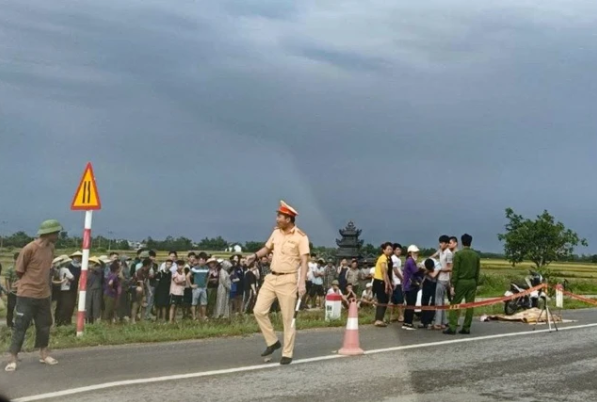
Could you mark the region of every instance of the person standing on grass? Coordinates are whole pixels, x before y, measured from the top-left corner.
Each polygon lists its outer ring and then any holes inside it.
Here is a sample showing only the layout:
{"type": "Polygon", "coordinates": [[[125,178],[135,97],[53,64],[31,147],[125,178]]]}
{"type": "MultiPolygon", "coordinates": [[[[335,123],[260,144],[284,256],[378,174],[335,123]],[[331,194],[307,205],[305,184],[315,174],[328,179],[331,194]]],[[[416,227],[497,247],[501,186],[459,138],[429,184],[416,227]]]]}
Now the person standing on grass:
{"type": "Polygon", "coordinates": [[[208,260],[207,264],[209,268],[208,272],[207,281],[207,316],[213,315],[216,306],[217,298],[217,291],[219,283],[219,277],[218,262],[216,258],[212,257],[208,260]]]}
{"type": "Polygon", "coordinates": [[[119,279],[121,282],[122,291],[119,297],[117,302],[118,306],[117,310],[119,321],[129,322],[131,311],[131,294],[129,290],[131,281],[130,269],[129,264],[132,260],[131,258],[124,256],[120,257],[120,262],[121,268],[119,274],[119,279]]]}
{"type": "Polygon", "coordinates": [[[349,268],[347,259],[342,259],[339,266],[337,268],[339,285],[342,292],[344,292],[347,284],[346,275],[348,272],[349,268]]]}
{"type": "Polygon", "coordinates": [[[394,251],[391,257],[392,263],[392,281],[393,289],[391,299],[391,303],[397,308],[398,312],[398,322],[404,322],[404,297],[402,289],[402,281],[403,277],[402,270],[402,262],[400,258],[402,251],[402,246],[398,243],[394,243],[392,246],[394,251]]]}
{"type": "Polygon", "coordinates": [[[406,330],[414,330],[413,322],[414,316],[414,311],[413,307],[416,305],[417,295],[421,285],[422,279],[422,274],[420,269],[418,268],[417,261],[419,254],[419,248],[415,245],[410,245],[407,250],[408,255],[404,266],[403,275],[403,281],[402,285],[406,301],[406,310],[404,316],[404,322],[402,328],[406,330]]]}
{"type": "Polygon", "coordinates": [[[354,259],[351,262],[350,269],[347,271],[346,276],[347,285],[352,285],[352,288],[355,293],[358,293],[360,287],[359,285],[360,271],[358,265],[358,260],[354,259]]]}
{"type": "MultiPolygon", "coordinates": [[[[193,320],[198,320],[198,313],[202,320],[207,320],[207,306],[208,302],[207,283],[209,273],[209,269],[207,265],[207,255],[204,253],[200,253],[198,257],[199,258],[191,257],[190,264],[193,264],[187,276],[187,279],[189,283],[193,280],[191,287],[192,289],[192,304],[191,311],[193,320]]],[[[217,261],[214,259],[209,259],[210,264],[217,261]]]]}
{"type": "Polygon", "coordinates": [[[392,292],[392,286],[389,277],[388,272],[390,264],[390,257],[393,251],[392,244],[393,243],[388,242],[381,244],[381,254],[378,258],[375,267],[375,271],[373,281],[373,291],[379,304],[376,308],[375,321],[374,325],[377,327],[388,327],[384,320],[385,315],[389,301],[389,296],[392,292]]]}
{"type": "Polygon", "coordinates": [[[311,275],[312,273],[312,281],[311,288],[310,292],[311,302],[314,302],[313,307],[317,308],[321,308],[323,304],[322,302],[325,294],[324,285],[324,280],[325,270],[323,266],[325,262],[323,259],[319,259],[315,265],[312,268],[311,275]]]}
{"type": "Polygon", "coordinates": [[[245,314],[253,312],[253,308],[256,300],[259,287],[259,281],[257,277],[258,268],[255,266],[253,266],[245,272],[244,289],[245,298],[243,304],[243,311],[245,314]]]}
{"type": "Polygon", "coordinates": [[[273,302],[278,299],[280,310],[282,314],[284,333],[284,346],[280,363],[282,365],[291,364],[293,356],[296,330],[292,325],[297,297],[302,298],[306,293],[306,281],[310,248],[308,236],[295,225],[295,220],[298,215],[297,211],[283,201],[280,201],[276,221],[277,225],[264,247],[251,256],[247,258],[247,263],[250,267],[257,259],[273,251],[273,257],[271,265],[271,272],[264,280],[263,286],[259,291],[254,308],[254,314],[266,342],[266,348],[260,356],[264,357],[269,356],[282,347],[275,332],[268,315],[273,302]]]}
{"type": "Polygon", "coordinates": [[[87,323],[92,324],[97,321],[101,321],[101,309],[103,297],[103,285],[104,271],[101,260],[96,257],[91,257],[89,260],[89,269],[87,279],[87,283],[85,303],[85,314],[87,323]]]}
{"type": "Polygon", "coordinates": [[[50,334],[50,329],[52,325],[51,300],[51,274],[55,245],[63,228],[57,220],[47,220],[42,223],[37,233],[39,237],[28,244],[22,249],[15,266],[16,275],[20,278],[17,291],[16,318],[9,351],[11,359],[5,369],[8,373],[17,369],[18,354],[21,350],[27,330],[33,320],[36,328],[35,348],[40,348],[40,363],[53,366],[59,362],[48,355],[48,349],[50,334]]]}
{"type": "MultiPolygon", "coordinates": [[[[441,266],[441,270],[437,278],[435,301],[435,306],[441,306],[445,305],[445,299],[449,296],[451,288],[450,282],[453,262],[453,255],[449,248],[450,237],[446,235],[442,235],[439,239],[439,259],[441,266]]],[[[437,310],[435,316],[435,329],[445,329],[447,326],[447,314],[446,310],[437,310]]]]}
{"type": "Polygon", "coordinates": [[[326,266],[325,269],[324,283],[324,287],[326,291],[331,288],[332,284],[332,282],[336,280],[338,275],[337,272],[336,268],[334,265],[334,260],[329,258],[326,266]]]}
{"type": "Polygon", "coordinates": [[[131,321],[134,324],[138,319],[143,319],[144,315],[141,310],[144,300],[145,294],[147,290],[149,277],[149,272],[152,266],[152,260],[149,258],[145,258],[141,263],[140,267],[136,272],[134,278],[134,284],[135,286],[132,306],[131,321]]]}
{"type": "Polygon", "coordinates": [[[231,287],[230,298],[232,303],[231,310],[232,314],[238,314],[242,313],[243,300],[244,292],[244,279],[245,273],[241,264],[241,258],[239,255],[235,255],[230,258],[232,265],[230,278],[231,280],[231,287]]]}
{"type": "Polygon", "coordinates": [[[115,317],[115,312],[118,307],[118,303],[120,296],[122,293],[122,287],[120,277],[121,265],[119,261],[115,259],[109,266],[110,273],[106,279],[103,292],[103,296],[105,308],[103,313],[104,315],[103,320],[109,324],[113,324],[115,317]]]}
{"type": "Polygon", "coordinates": [[[158,273],[157,255],[154,250],[149,250],[149,257],[152,262],[149,272],[149,278],[147,282],[146,294],[145,305],[146,303],[145,314],[145,320],[152,320],[152,312],[154,307],[155,301],[155,295],[157,284],[157,271],[158,273]]]}
{"type": "Polygon", "coordinates": [[[170,312],[169,317],[170,323],[174,323],[176,318],[177,308],[183,304],[183,300],[185,289],[187,283],[187,279],[183,269],[184,265],[185,265],[183,260],[177,260],[175,263],[177,269],[172,275],[170,290],[170,312]]]}
{"type": "Polygon", "coordinates": [[[172,260],[170,256],[160,267],[156,275],[157,283],[155,294],[154,303],[156,311],[156,316],[157,320],[163,320],[164,322],[168,322],[168,315],[170,304],[170,292],[172,273],[172,267],[175,263],[175,260],[172,260]]]}
{"type": "Polygon", "coordinates": [[[17,274],[15,270],[16,262],[19,256],[18,252],[13,255],[13,265],[9,267],[5,280],[6,288],[8,292],[7,299],[7,304],[6,323],[9,328],[13,328],[14,324],[14,311],[16,306],[17,296],[18,283],[19,279],[17,274]]]}
{"type": "MultiPolygon", "coordinates": [[[[425,275],[422,284],[421,306],[435,306],[435,300],[437,281],[437,277],[441,270],[441,265],[439,261],[428,257],[423,263],[422,267],[425,267],[425,275]]],[[[421,323],[418,328],[424,329],[433,328],[431,327],[435,314],[434,310],[423,310],[421,316],[421,323]]]]}
{"type": "Polygon", "coordinates": [[[58,278],[59,284],[54,317],[55,325],[60,326],[64,325],[63,313],[64,309],[64,304],[67,300],[71,285],[75,278],[68,267],[71,261],[69,257],[65,255],[56,258],[54,261],[58,263],[58,278]]]}
{"type": "MultiPolygon", "coordinates": [[[[474,303],[480,272],[480,258],[477,252],[471,249],[472,237],[468,234],[464,234],[461,238],[463,249],[457,253],[454,259],[454,265],[452,273],[452,282],[454,286],[454,291],[453,304],[460,304],[464,298],[466,303],[474,303]]],[[[458,321],[460,314],[460,310],[450,310],[450,317],[449,326],[443,333],[449,335],[454,335],[458,326],[458,321]]],[[[470,334],[470,329],[472,324],[474,309],[469,307],[466,311],[464,322],[460,334],[470,334]]]]}
{"type": "Polygon", "coordinates": [[[232,268],[232,264],[228,261],[224,261],[218,260],[218,267],[219,277],[216,302],[213,314],[214,318],[230,318],[230,296],[231,282],[229,272],[230,268],[232,268]]]}
{"type": "Polygon", "coordinates": [[[61,293],[62,303],[62,308],[58,315],[57,321],[57,325],[70,325],[72,322],[72,318],[75,310],[78,294],[81,273],[82,251],[77,251],[68,257],[72,259],[68,267],[68,268],[74,278],[70,284],[69,290],[64,293],[61,293]]]}

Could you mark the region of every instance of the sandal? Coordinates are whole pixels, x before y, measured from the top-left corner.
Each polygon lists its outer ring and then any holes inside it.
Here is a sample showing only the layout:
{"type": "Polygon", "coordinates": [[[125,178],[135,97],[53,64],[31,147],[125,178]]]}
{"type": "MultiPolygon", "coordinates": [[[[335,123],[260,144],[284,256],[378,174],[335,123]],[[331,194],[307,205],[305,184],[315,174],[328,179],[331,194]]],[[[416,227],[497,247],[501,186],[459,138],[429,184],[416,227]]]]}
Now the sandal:
{"type": "Polygon", "coordinates": [[[5,371],[8,372],[14,372],[16,370],[17,366],[16,362],[11,362],[5,367],[5,371]]]}
{"type": "Polygon", "coordinates": [[[58,361],[53,358],[49,356],[48,355],[45,359],[41,359],[39,360],[41,364],[44,364],[52,366],[58,364],[58,361]]]}

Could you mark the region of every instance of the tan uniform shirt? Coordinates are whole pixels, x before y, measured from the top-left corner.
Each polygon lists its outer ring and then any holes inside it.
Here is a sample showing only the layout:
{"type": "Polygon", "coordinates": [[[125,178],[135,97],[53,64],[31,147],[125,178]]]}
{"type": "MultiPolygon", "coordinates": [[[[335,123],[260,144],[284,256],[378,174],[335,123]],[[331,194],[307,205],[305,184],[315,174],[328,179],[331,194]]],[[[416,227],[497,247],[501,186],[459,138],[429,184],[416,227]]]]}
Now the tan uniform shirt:
{"type": "Polygon", "coordinates": [[[293,273],[298,271],[301,263],[301,256],[310,254],[309,240],[307,235],[295,226],[290,230],[285,232],[278,228],[275,229],[265,245],[268,249],[273,251],[273,256],[271,266],[271,271],[278,273],[293,273]]]}
{"type": "Polygon", "coordinates": [[[52,263],[54,256],[54,245],[50,243],[46,244],[41,239],[36,239],[25,246],[21,251],[15,265],[15,271],[23,276],[19,279],[17,296],[40,299],[51,297],[51,285],[52,263]]]}

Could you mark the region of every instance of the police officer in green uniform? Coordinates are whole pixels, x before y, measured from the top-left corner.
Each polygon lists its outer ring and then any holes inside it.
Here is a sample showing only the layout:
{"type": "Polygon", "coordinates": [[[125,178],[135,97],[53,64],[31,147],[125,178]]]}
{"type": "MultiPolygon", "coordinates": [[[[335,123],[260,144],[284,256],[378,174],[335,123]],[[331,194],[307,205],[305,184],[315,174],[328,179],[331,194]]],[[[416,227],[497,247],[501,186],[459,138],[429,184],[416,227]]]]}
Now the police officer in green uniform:
{"type": "MultiPolygon", "coordinates": [[[[452,284],[454,288],[454,296],[452,300],[452,305],[456,305],[461,303],[463,299],[468,303],[474,302],[480,271],[480,258],[478,254],[471,249],[472,237],[468,234],[463,234],[461,238],[463,249],[456,253],[453,260],[452,280],[452,284]]],[[[452,335],[456,334],[456,330],[460,314],[460,310],[451,310],[449,316],[449,326],[443,334],[452,335]]],[[[472,324],[473,316],[473,307],[466,310],[465,318],[462,329],[458,332],[461,334],[470,334],[470,328],[472,324]]]]}

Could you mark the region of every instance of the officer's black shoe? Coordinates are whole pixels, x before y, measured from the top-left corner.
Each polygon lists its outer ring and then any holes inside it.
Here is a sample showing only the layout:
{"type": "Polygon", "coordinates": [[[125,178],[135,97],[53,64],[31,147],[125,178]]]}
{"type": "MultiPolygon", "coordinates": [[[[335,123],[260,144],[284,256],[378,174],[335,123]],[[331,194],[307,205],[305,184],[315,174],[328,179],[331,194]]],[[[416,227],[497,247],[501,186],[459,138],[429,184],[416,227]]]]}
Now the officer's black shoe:
{"type": "Polygon", "coordinates": [[[291,363],[292,362],[292,358],[283,356],[280,361],[280,364],[283,365],[287,365],[291,363]]]}
{"type": "Polygon", "coordinates": [[[462,329],[457,333],[465,335],[470,335],[470,330],[462,329]]]}
{"type": "Polygon", "coordinates": [[[448,335],[455,335],[456,333],[455,331],[449,328],[445,330],[444,329],[443,334],[448,335]]]}
{"type": "Polygon", "coordinates": [[[276,343],[272,345],[267,347],[261,355],[263,357],[269,356],[269,355],[273,354],[276,350],[281,348],[281,344],[278,340],[276,343]]]}

